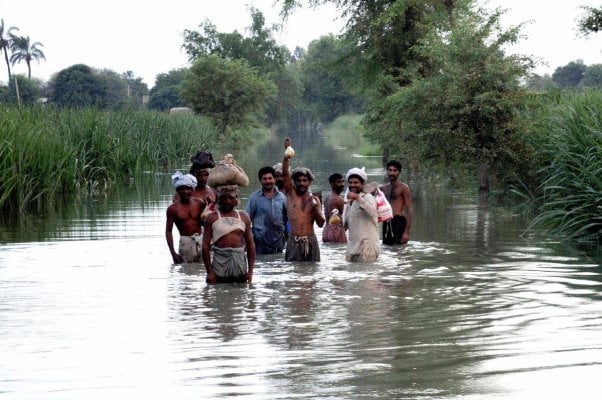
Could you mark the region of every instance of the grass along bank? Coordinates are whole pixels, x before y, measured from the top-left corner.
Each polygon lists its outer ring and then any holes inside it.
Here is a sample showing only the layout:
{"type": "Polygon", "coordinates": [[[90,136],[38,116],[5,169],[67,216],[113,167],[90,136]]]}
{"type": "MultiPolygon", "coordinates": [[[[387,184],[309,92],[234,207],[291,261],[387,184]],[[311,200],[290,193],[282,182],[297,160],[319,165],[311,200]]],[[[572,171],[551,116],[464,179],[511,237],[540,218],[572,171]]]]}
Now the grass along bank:
{"type": "Polygon", "coordinates": [[[41,208],[45,203],[79,190],[102,189],[118,179],[130,179],[145,170],[156,171],[163,168],[168,168],[200,149],[207,148],[216,135],[216,131],[206,118],[190,115],[172,115],[155,112],[112,112],[89,109],[74,110],[43,107],[29,108],[0,108],[0,210],[25,210],[34,207],[41,208]]]}
{"type": "Polygon", "coordinates": [[[565,91],[549,93],[540,97],[541,105],[536,113],[531,115],[533,131],[529,138],[533,147],[536,151],[537,179],[538,185],[522,193],[524,199],[531,199],[531,208],[535,214],[530,228],[548,232],[559,238],[590,248],[599,253],[602,236],[602,91],[592,89],[581,91],[565,91]]]}

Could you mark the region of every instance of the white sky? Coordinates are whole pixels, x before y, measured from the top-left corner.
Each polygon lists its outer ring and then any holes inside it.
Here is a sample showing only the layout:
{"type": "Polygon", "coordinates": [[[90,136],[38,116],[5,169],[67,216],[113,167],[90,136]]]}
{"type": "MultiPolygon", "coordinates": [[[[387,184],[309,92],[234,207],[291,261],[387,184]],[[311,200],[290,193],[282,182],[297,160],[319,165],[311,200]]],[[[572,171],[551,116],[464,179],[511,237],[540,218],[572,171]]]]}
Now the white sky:
{"type": "MultiPolygon", "coordinates": [[[[152,87],[157,74],[188,65],[186,55],[181,49],[184,29],[197,30],[200,23],[209,18],[221,32],[231,32],[236,29],[242,34],[251,21],[247,5],[251,5],[263,12],[268,26],[279,21],[280,5],[273,0],[173,0],[162,2],[147,0],[0,0],[0,18],[4,19],[5,27],[17,26],[20,34],[42,43],[47,60],[32,64],[32,76],[46,81],[55,73],[74,64],[82,63],[97,68],[108,68],[120,73],[130,70],[152,87]]],[[[553,72],[555,68],[581,58],[586,65],[602,63],[602,33],[583,39],[577,37],[575,27],[577,17],[581,14],[580,5],[601,6],[601,0],[483,0],[490,7],[501,6],[509,10],[503,21],[513,25],[533,19],[522,32],[529,37],[510,51],[533,56],[543,62],[535,71],[540,74],[553,72]]],[[[283,32],[275,37],[292,51],[296,45],[306,48],[311,41],[330,32],[337,34],[343,24],[333,6],[311,10],[297,10],[285,25],[283,32]]],[[[7,74],[4,62],[0,60],[0,81],[6,83],[7,74]]],[[[12,68],[17,73],[27,73],[26,65],[22,63],[12,68]]]]}

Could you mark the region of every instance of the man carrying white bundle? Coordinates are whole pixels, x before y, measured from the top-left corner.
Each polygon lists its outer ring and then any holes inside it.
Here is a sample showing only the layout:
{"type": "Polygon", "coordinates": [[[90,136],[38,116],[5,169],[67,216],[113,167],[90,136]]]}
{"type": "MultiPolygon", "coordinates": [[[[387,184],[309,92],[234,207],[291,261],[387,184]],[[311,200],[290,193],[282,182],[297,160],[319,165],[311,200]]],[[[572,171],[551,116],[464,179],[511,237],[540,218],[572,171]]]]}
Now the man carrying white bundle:
{"type": "Polygon", "coordinates": [[[367,179],[367,175],[364,169],[356,168],[352,168],[347,172],[346,177],[349,192],[346,197],[346,201],[343,218],[345,227],[348,228],[349,238],[346,255],[346,260],[356,262],[372,262],[378,259],[380,249],[379,244],[378,222],[377,205],[376,200],[371,194],[364,191],[364,186],[367,179]]]}

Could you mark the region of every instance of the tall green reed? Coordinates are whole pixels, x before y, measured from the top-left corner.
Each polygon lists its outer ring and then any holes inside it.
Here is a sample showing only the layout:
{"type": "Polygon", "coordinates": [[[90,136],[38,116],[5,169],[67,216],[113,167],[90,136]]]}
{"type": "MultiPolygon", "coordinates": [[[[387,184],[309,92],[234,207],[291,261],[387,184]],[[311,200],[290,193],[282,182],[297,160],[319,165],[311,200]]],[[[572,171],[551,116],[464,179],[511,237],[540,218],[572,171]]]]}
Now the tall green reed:
{"type": "Polygon", "coordinates": [[[532,146],[537,149],[539,186],[535,189],[532,197],[534,201],[536,213],[530,227],[536,229],[543,229],[555,235],[575,243],[599,249],[602,239],[602,93],[599,89],[575,92],[559,92],[543,97],[543,105],[535,116],[539,121],[532,126],[536,128],[531,136],[532,146]]]}
{"type": "Polygon", "coordinates": [[[74,110],[41,107],[29,108],[0,108],[0,210],[25,210],[34,206],[40,207],[58,196],[63,196],[78,190],[101,190],[117,180],[130,180],[144,171],[156,171],[169,167],[186,159],[198,149],[214,147],[216,132],[206,118],[190,115],[171,115],[154,112],[108,112],[89,109],[74,110]]]}

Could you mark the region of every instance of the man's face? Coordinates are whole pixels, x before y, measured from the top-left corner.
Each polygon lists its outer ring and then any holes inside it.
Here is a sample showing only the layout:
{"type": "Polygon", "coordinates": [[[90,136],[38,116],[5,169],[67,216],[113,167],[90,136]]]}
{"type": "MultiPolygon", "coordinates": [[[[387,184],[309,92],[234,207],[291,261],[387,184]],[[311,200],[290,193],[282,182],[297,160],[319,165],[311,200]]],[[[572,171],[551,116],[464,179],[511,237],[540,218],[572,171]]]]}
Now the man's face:
{"type": "Polygon", "coordinates": [[[335,193],[340,194],[342,193],[345,187],[345,183],[344,178],[339,178],[330,184],[331,186],[331,188],[335,193]]]}
{"type": "Polygon", "coordinates": [[[190,198],[193,191],[193,188],[188,186],[179,186],[176,190],[179,196],[181,201],[185,202],[189,201],[190,198]]]}
{"type": "Polygon", "coordinates": [[[311,183],[311,182],[307,176],[301,175],[297,175],[294,181],[294,184],[296,192],[300,195],[307,193],[309,191],[309,187],[311,183]]]}
{"type": "Polygon", "coordinates": [[[236,207],[238,203],[238,201],[237,197],[230,193],[223,193],[225,194],[220,194],[217,199],[217,203],[219,211],[230,211],[236,207]]]}
{"type": "Polygon", "coordinates": [[[261,180],[262,189],[265,191],[270,191],[274,188],[275,180],[274,176],[270,173],[265,173],[267,174],[262,175],[261,180]]]}
{"type": "Polygon", "coordinates": [[[396,181],[399,176],[400,172],[397,168],[393,166],[389,166],[387,169],[387,176],[390,182],[391,181],[396,181]]]}
{"type": "Polygon", "coordinates": [[[348,183],[349,191],[355,193],[359,194],[363,190],[364,184],[359,178],[353,176],[349,178],[348,183]]]}
{"type": "Polygon", "coordinates": [[[206,169],[201,169],[203,170],[197,170],[193,173],[197,179],[197,187],[199,188],[203,188],[207,185],[209,173],[206,169]]]}
{"type": "Polygon", "coordinates": [[[276,186],[280,189],[282,189],[284,185],[284,180],[282,172],[275,172],[274,178],[276,186]]]}

